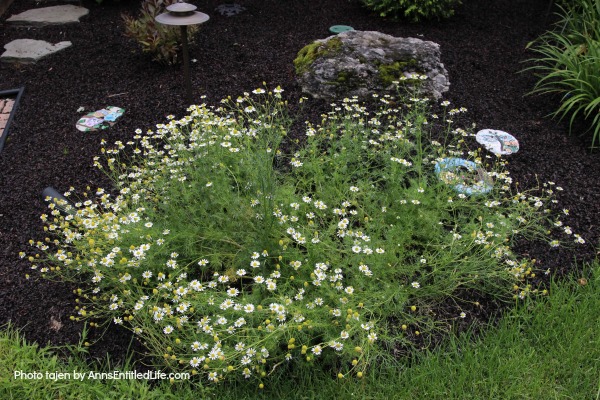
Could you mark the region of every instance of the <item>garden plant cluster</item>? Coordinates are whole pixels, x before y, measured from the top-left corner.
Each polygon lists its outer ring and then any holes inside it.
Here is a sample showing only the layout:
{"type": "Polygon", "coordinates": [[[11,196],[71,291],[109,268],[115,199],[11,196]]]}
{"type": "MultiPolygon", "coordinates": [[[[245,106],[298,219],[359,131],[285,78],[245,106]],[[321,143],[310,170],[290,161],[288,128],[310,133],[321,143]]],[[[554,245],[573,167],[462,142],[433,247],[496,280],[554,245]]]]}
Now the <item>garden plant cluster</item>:
{"type": "MultiPolygon", "coordinates": [[[[125,34],[139,43],[144,53],[150,53],[155,61],[168,65],[179,63],[179,58],[181,38],[181,32],[178,27],[168,26],[157,22],[155,18],[160,14],[166,12],[166,7],[179,2],[176,0],[146,0],[142,2],[140,14],[137,18],[126,14],[121,15],[125,28],[125,34]]],[[[191,37],[197,32],[198,26],[192,25],[187,28],[191,37]]]]}
{"type": "Polygon", "coordinates": [[[564,1],[559,7],[558,20],[555,24],[555,29],[546,33],[529,45],[537,55],[529,61],[536,63],[527,69],[538,73],[539,79],[532,93],[555,94],[559,96],[559,106],[552,114],[561,118],[569,117],[571,131],[577,119],[584,120],[593,133],[592,145],[596,146],[600,141],[600,77],[597,73],[600,69],[600,2],[593,0],[583,0],[581,1],[564,1]]]}
{"type": "Polygon", "coordinates": [[[78,304],[73,320],[87,320],[92,328],[112,323],[132,329],[162,368],[190,372],[204,381],[218,382],[228,379],[257,379],[262,388],[274,371],[298,368],[333,370],[338,378],[362,378],[375,363],[394,358],[398,350],[409,350],[451,329],[454,321],[468,316],[459,306],[487,296],[502,299],[523,298],[536,291],[528,281],[544,267],[514,254],[510,247],[520,238],[547,240],[549,248],[560,245],[550,234],[560,234],[582,244],[583,240],[550,211],[554,192],[562,189],[549,182],[530,192],[516,191],[504,160],[474,146],[473,132],[455,126],[453,119],[467,110],[442,103],[440,115],[433,114],[427,98],[375,96],[373,111],[354,98],[335,103],[319,122],[305,123],[303,144],[287,140],[292,121],[280,87],[271,90],[260,88],[237,98],[225,98],[219,106],[193,105],[182,119],[173,118],[149,131],[137,130],[133,140],[106,145],[94,164],[112,177],[115,188],[90,188],[78,195],[73,188],[64,195],[73,203],[49,202],[50,213],[42,215],[49,237],[32,245],[32,268],[42,275],[77,282],[78,304]],[[493,178],[493,188],[489,194],[467,196],[440,180],[434,171],[435,164],[448,157],[461,157],[473,161],[493,178]],[[455,316],[436,313],[436,305],[450,301],[457,305],[455,316]]]}
{"type": "Polygon", "coordinates": [[[424,20],[449,18],[453,15],[456,7],[461,4],[461,0],[361,0],[365,7],[376,12],[383,17],[394,17],[392,18],[402,17],[410,20],[416,22],[424,20]]]}

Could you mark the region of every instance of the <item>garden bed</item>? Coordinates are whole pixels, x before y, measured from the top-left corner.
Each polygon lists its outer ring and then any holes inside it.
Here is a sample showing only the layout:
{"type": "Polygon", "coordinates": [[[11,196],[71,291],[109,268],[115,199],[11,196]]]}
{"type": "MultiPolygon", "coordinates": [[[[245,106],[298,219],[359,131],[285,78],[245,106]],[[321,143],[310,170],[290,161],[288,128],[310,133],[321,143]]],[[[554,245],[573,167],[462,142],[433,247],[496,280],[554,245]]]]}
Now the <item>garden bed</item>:
{"type": "MultiPolygon", "coordinates": [[[[520,152],[507,157],[512,177],[521,189],[537,186],[539,182],[552,181],[565,189],[557,194],[557,210],[570,210],[563,222],[585,238],[587,245],[550,251],[547,243],[521,242],[517,251],[537,260],[539,269],[561,274],[574,267],[573,259],[592,260],[600,237],[600,201],[596,180],[600,165],[600,154],[589,151],[587,138],[568,137],[566,124],[543,118],[555,108],[554,98],[524,96],[535,84],[534,76],[519,72],[530,55],[524,46],[548,28],[545,19],[547,0],[482,2],[467,0],[451,20],[416,25],[380,19],[353,2],[327,0],[312,2],[240,1],[248,10],[234,17],[222,17],[213,11],[222,1],[208,0],[199,9],[212,17],[203,25],[190,48],[194,99],[212,104],[229,95],[235,96],[266,84],[270,87],[281,86],[289,102],[295,104],[302,94],[294,80],[293,61],[298,50],[312,40],[327,37],[330,25],[345,24],[360,30],[375,30],[396,36],[414,36],[439,43],[452,86],[445,97],[454,105],[470,110],[460,121],[477,124],[478,129],[489,128],[511,132],[520,142],[520,152]]],[[[72,186],[78,191],[109,186],[109,179],[93,167],[93,157],[99,153],[102,138],[109,142],[130,140],[137,128],[145,130],[165,121],[167,115],[184,116],[185,108],[180,67],[166,67],[151,62],[132,41],[123,36],[122,12],[137,13],[138,1],[83,2],[91,13],[78,24],[27,30],[3,25],[0,31],[1,44],[24,37],[55,42],[71,40],[73,47],[30,66],[0,65],[0,91],[22,86],[26,88],[0,158],[0,323],[11,321],[23,329],[26,338],[41,343],[61,344],[77,342],[82,324],[69,321],[76,300],[69,285],[24,277],[31,273],[29,261],[19,258],[19,251],[29,251],[28,240],[42,240],[45,236],[39,216],[47,210],[40,193],[49,185],[64,193],[72,186]],[[98,132],[80,132],[74,126],[82,114],[76,110],[94,111],[109,105],[119,106],[127,110],[112,128],[98,132]]],[[[92,347],[92,354],[118,357],[128,347],[130,334],[116,330],[92,347]]],[[[310,100],[298,115],[299,121],[316,118],[330,108],[325,102],[310,100]]],[[[0,21],[37,5],[33,0],[13,3],[0,21]]],[[[473,318],[487,319],[497,305],[490,302],[470,313],[473,318]]],[[[300,132],[292,129],[291,139],[300,132]]]]}

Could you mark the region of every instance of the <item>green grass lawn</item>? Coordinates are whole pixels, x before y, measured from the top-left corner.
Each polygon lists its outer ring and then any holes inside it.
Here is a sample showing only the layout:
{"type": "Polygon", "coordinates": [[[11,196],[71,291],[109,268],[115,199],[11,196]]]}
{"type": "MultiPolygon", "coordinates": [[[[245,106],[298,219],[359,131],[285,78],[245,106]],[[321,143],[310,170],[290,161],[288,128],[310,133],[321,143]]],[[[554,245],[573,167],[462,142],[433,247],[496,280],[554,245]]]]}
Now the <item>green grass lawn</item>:
{"type": "MultiPolygon", "coordinates": [[[[467,337],[451,338],[447,346],[426,354],[419,355],[412,365],[380,365],[376,370],[372,370],[361,380],[355,378],[339,380],[323,373],[303,373],[297,376],[281,375],[261,391],[255,386],[232,386],[228,383],[206,390],[181,382],[171,383],[163,381],[153,387],[143,380],[115,380],[107,382],[91,379],[81,381],[40,379],[34,380],[16,380],[13,371],[33,372],[78,371],[86,372],[92,370],[76,358],[65,361],[61,360],[50,350],[26,344],[13,329],[5,330],[0,338],[0,399],[88,399],[105,398],[118,399],[187,398],[253,399],[447,399],[600,399],[600,266],[596,264],[588,272],[585,286],[576,278],[552,285],[549,297],[538,301],[526,301],[504,316],[499,325],[477,339],[467,337]]],[[[104,365],[103,370],[110,371],[114,369],[104,365]]]]}

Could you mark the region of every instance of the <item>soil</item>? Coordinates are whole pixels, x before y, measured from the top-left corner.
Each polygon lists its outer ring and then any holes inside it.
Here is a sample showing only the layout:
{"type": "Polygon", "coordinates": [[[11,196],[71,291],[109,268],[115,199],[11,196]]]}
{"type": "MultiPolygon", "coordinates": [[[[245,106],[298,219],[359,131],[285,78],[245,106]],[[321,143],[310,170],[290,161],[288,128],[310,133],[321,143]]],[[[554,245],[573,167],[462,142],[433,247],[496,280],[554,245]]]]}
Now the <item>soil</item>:
{"type": "MultiPolygon", "coordinates": [[[[520,188],[530,188],[551,180],[565,189],[557,194],[559,212],[563,208],[570,210],[564,222],[586,239],[586,244],[551,251],[546,243],[522,241],[516,250],[537,259],[539,270],[549,269],[554,276],[580,269],[581,262],[594,259],[600,238],[600,193],[596,181],[600,167],[600,153],[589,150],[591,135],[568,134],[568,125],[545,117],[558,106],[555,97],[523,96],[532,89],[536,78],[530,73],[520,73],[532,55],[525,46],[550,27],[549,0],[464,0],[453,19],[417,24],[380,18],[361,7],[357,1],[321,0],[237,0],[248,10],[234,17],[221,16],[213,10],[225,0],[204,0],[198,6],[212,18],[200,28],[190,48],[194,100],[214,104],[227,95],[235,96],[263,85],[283,87],[291,104],[295,104],[302,94],[295,80],[292,62],[300,48],[316,39],[327,37],[330,25],[345,24],[360,30],[374,30],[397,36],[409,36],[437,42],[452,85],[444,97],[454,105],[468,108],[466,121],[479,127],[505,130],[520,139],[520,152],[508,157],[510,172],[520,188]]],[[[127,141],[137,128],[146,129],[165,121],[165,115],[184,116],[185,109],[182,66],[167,67],[151,61],[134,42],[124,36],[121,13],[137,14],[139,1],[81,1],[91,11],[79,24],[31,29],[7,26],[4,22],[9,16],[35,7],[64,4],[56,1],[18,0],[0,18],[0,44],[22,38],[72,42],[74,46],[31,65],[0,64],[0,91],[26,87],[0,157],[0,325],[9,322],[21,329],[26,339],[45,345],[77,344],[83,325],[69,320],[75,304],[72,285],[24,276],[30,272],[28,261],[18,258],[19,251],[29,251],[28,241],[46,237],[39,216],[47,210],[40,193],[49,185],[64,193],[71,185],[83,192],[85,188],[110,187],[106,176],[92,167],[92,158],[99,153],[101,139],[127,141]],[[112,128],[99,132],[81,132],[75,129],[80,106],[91,112],[109,105],[122,107],[127,110],[112,128]]],[[[113,329],[91,348],[92,355],[119,359],[131,343],[131,336],[124,330],[113,329]]],[[[326,102],[311,100],[299,119],[313,118],[328,109],[326,102]]],[[[476,314],[485,319],[494,314],[496,305],[492,300],[476,314]]]]}

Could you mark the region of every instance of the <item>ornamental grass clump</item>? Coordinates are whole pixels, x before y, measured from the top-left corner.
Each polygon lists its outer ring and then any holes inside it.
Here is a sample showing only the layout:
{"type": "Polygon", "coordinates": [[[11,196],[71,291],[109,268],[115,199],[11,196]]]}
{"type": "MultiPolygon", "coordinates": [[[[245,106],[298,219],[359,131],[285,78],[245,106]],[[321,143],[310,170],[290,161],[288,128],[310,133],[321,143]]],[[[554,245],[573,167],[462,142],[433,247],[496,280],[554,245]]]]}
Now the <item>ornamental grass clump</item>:
{"type": "Polygon", "coordinates": [[[528,61],[536,64],[526,68],[537,74],[539,79],[531,93],[552,94],[560,94],[560,105],[551,115],[562,119],[569,116],[569,128],[572,132],[573,124],[577,118],[583,118],[593,129],[592,146],[597,146],[600,142],[600,62],[600,2],[593,0],[585,0],[580,2],[559,6],[559,20],[555,25],[555,29],[544,34],[528,45],[536,54],[534,58],[528,61]]]}
{"type": "Polygon", "coordinates": [[[51,214],[42,216],[52,237],[37,243],[32,268],[78,282],[79,301],[74,320],[90,320],[95,327],[107,322],[125,326],[138,335],[161,368],[187,371],[213,383],[229,379],[258,379],[261,386],[274,371],[322,368],[341,378],[365,376],[373,363],[394,359],[394,349],[411,349],[415,343],[447,330],[453,319],[466,316],[464,312],[440,318],[435,305],[453,298],[459,305],[461,293],[502,298],[525,297],[532,290],[526,279],[535,273],[535,261],[517,257],[509,248],[516,238],[543,237],[548,226],[551,184],[536,195],[511,191],[511,179],[501,159],[487,159],[465,145],[471,135],[446,121],[463,110],[452,109],[437,119],[445,130],[446,144],[430,135],[437,117],[428,113],[425,100],[412,98],[402,107],[391,107],[391,97],[381,98],[381,109],[372,113],[352,98],[338,103],[316,124],[306,123],[304,144],[287,155],[280,146],[291,126],[279,88],[268,93],[261,88],[236,99],[225,99],[219,107],[191,106],[186,117],[170,120],[143,134],[139,129],[132,141],[103,149],[107,160],[95,159],[96,165],[114,177],[115,189],[88,191],[64,216],[50,203],[51,214]],[[433,171],[436,161],[449,156],[469,157],[495,178],[494,190],[488,196],[465,196],[439,180],[433,171]]]}

